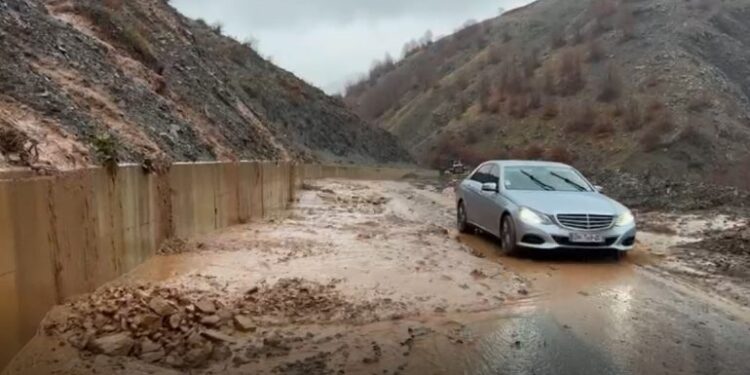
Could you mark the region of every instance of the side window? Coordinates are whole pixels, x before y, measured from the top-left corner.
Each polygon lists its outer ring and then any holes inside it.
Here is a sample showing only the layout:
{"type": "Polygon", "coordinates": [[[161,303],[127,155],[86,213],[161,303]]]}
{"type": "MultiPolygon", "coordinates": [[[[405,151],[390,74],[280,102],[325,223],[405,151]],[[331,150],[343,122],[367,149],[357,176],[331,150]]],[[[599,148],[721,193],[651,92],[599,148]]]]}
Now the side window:
{"type": "Polygon", "coordinates": [[[490,180],[486,182],[490,182],[495,183],[499,186],[499,182],[500,174],[499,168],[497,165],[493,165],[491,169],[489,174],[489,178],[490,180]]]}
{"type": "Polygon", "coordinates": [[[481,167],[472,175],[471,179],[480,183],[485,183],[489,179],[489,175],[491,167],[492,166],[488,164],[481,167]]]}

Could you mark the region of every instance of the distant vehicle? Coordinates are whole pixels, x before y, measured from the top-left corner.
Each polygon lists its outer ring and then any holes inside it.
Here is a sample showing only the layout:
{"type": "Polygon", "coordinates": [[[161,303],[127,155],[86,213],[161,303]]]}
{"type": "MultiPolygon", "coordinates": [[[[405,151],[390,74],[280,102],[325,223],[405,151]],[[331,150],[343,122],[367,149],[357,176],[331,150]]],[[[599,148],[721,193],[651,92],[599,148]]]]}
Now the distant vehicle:
{"type": "Polygon", "coordinates": [[[478,228],[499,238],[505,251],[512,252],[520,248],[545,249],[585,248],[611,250],[620,258],[633,248],[636,236],[636,226],[633,214],[623,205],[601,193],[601,188],[590,183],[573,167],[561,163],[530,161],[488,161],[476,168],[456,189],[457,219],[458,228],[462,233],[478,228]]]}
{"type": "Polygon", "coordinates": [[[454,161],[449,171],[453,174],[462,174],[466,172],[466,168],[464,164],[459,160],[455,160],[457,161],[454,161]]]}

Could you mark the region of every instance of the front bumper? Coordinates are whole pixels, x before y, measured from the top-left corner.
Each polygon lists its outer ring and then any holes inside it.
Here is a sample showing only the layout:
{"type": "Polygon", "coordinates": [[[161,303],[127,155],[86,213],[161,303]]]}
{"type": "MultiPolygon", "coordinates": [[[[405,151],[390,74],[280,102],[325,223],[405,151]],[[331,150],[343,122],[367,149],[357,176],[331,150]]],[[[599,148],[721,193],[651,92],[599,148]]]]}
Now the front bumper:
{"type": "Polygon", "coordinates": [[[622,251],[628,251],[633,249],[635,243],[636,233],[636,228],[635,224],[622,227],[618,227],[614,226],[606,230],[594,231],[589,232],[599,234],[605,239],[604,243],[593,244],[589,243],[575,243],[570,241],[570,237],[571,233],[576,231],[565,228],[555,224],[531,225],[520,221],[517,222],[517,233],[518,245],[526,248],[547,250],[560,249],[612,249],[622,251]]]}

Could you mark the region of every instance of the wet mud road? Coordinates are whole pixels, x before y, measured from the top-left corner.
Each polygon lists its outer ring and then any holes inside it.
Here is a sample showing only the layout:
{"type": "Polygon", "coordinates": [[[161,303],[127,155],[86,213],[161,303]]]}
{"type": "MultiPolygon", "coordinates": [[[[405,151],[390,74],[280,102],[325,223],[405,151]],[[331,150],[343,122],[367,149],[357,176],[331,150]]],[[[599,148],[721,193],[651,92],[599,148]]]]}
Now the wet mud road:
{"type": "Polygon", "coordinates": [[[642,243],[625,261],[617,262],[608,255],[586,252],[505,255],[493,239],[480,235],[458,235],[453,229],[453,201],[450,193],[421,183],[321,181],[303,191],[294,209],[286,216],[264,223],[254,223],[164,247],[164,253],[95,293],[67,303],[50,312],[40,332],[7,369],[8,374],[89,374],[100,373],[133,374],[185,373],[204,374],[334,374],[339,373],[376,374],[750,374],[750,314],[746,308],[658,272],[653,265],[659,262],[642,243]]]}
{"type": "Polygon", "coordinates": [[[495,259],[531,280],[534,290],[528,299],[518,301],[505,318],[478,324],[476,330],[485,333],[477,346],[459,356],[470,373],[483,374],[511,373],[544,374],[746,374],[750,372],[747,355],[750,351],[750,323],[746,309],[646,270],[639,265],[650,262],[642,250],[636,250],[626,262],[615,262],[605,255],[590,252],[539,254],[523,254],[519,257],[506,257],[492,240],[480,235],[461,238],[491,259],[495,259]]]}

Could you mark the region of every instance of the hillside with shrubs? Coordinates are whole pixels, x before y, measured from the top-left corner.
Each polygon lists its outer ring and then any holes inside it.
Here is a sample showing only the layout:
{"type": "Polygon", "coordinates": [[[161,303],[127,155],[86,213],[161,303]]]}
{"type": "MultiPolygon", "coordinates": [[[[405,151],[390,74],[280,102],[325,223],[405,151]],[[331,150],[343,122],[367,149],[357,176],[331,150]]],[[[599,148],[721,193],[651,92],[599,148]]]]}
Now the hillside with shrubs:
{"type": "Polygon", "coordinates": [[[241,43],[224,35],[221,24],[211,25],[182,16],[165,0],[2,0],[0,7],[0,167],[21,166],[45,170],[132,161],[149,166],[172,161],[245,160],[290,160],[376,163],[407,162],[411,159],[390,133],[367,123],[347,108],[340,99],[331,97],[259,55],[250,43],[241,43]]]}
{"type": "Polygon", "coordinates": [[[677,177],[690,176],[728,184],[750,186],[750,8],[750,2],[743,0],[540,0],[491,20],[467,25],[451,36],[410,45],[402,59],[376,62],[368,76],[347,86],[344,100],[364,118],[396,134],[421,162],[441,169],[454,158],[473,164],[492,158],[550,159],[573,163],[587,170],[604,167],[677,177]]]}

